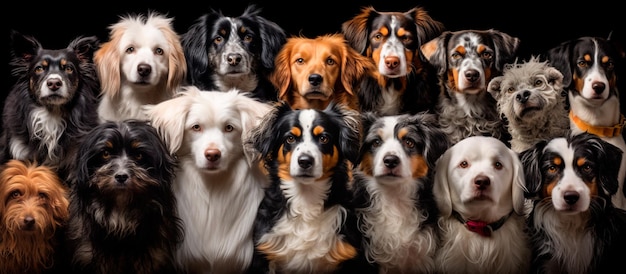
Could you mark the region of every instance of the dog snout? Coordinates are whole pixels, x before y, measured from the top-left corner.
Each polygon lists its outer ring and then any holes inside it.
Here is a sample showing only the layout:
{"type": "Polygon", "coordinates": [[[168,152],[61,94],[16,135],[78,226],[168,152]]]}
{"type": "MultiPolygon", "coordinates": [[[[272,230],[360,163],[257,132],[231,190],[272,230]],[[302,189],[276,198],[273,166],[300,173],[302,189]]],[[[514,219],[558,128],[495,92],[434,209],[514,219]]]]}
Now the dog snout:
{"type": "Polygon", "coordinates": [[[56,91],[60,89],[63,85],[62,81],[61,80],[56,78],[51,78],[53,79],[48,79],[46,82],[46,86],[52,91],[56,91]]]}
{"type": "Polygon", "coordinates": [[[480,74],[477,70],[473,69],[469,69],[465,71],[464,75],[468,82],[475,82],[480,78],[480,74]]]}
{"type": "Polygon", "coordinates": [[[149,76],[152,70],[152,68],[150,65],[146,64],[139,64],[137,68],[137,71],[140,76],[143,77],[149,76]]]}
{"type": "Polygon", "coordinates": [[[215,162],[219,160],[221,157],[221,151],[218,149],[207,149],[204,154],[206,159],[211,162],[215,162]]]}
{"type": "Polygon", "coordinates": [[[33,230],[35,227],[36,222],[34,217],[32,215],[28,215],[24,217],[23,222],[21,228],[24,230],[33,230]]]}
{"type": "Polygon", "coordinates": [[[592,83],[592,88],[595,93],[599,95],[600,94],[602,94],[606,87],[605,83],[597,81],[592,83]]]}
{"type": "Polygon", "coordinates": [[[522,91],[524,92],[518,93],[515,97],[515,99],[519,102],[523,104],[527,102],[531,94],[531,92],[527,90],[522,91]]]}
{"type": "Polygon", "coordinates": [[[318,86],[322,83],[323,79],[323,77],[319,74],[311,74],[308,79],[310,84],[313,86],[318,86]]]}
{"type": "Polygon", "coordinates": [[[226,58],[229,65],[233,66],[237,66],[240,63],[242,59],[242,55],[238,53],[230,53],[232,54],[228,54],[226,58]]]}
{"type": "Polygon", "coordinates": [[[384,62],[385,66],[389,69],[393,69],[397,68],[400,64],[400,59],[396,56],[389,56],[384,59],[384,62]]]}
{"type": "Polygon", "coordinates": [[[114,177],[117,183],[121,184],[125,184],[129,177],[129,175],[125,173],[121,173],[123,174],[116,174],[114,177]]]}
{"type": "Polygon", "coordinates": [[[313,166],[314,162],[314,158],[312,156],[308,155],[303,155],[299,157],[298,158],[298,164],[301,168],[306,169],[307,169],[313,166]]]}
{"type": "Polygon", "coordinates": [[[576,203],[579,200],[580,196],[578,192],[574,191],[566,191],[563,197],[565,201],[568,205],[572,205],[576,203]]]}
{"type": "Polygon", "coordinates": [[[396,167],[399,165],[400,161],[399,157],[395,155],[388,155],[383,158],[383,162],[385,166],[386,167],[391,169],[396,167]]]}
{"type": "Polygon", "coordinates": [[[478,175],[474,180],[474,184],[476,185],[477,189],[482,190],[486,189],[490,184],[490,179],[486,176],[482,175],[478,175]]]}

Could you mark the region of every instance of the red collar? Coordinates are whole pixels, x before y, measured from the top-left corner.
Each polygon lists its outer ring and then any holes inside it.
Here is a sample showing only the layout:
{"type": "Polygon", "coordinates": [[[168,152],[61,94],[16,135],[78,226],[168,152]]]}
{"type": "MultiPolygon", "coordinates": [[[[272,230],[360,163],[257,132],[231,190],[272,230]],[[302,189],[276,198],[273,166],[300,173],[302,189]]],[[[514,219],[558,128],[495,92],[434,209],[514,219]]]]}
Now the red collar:
{"type": "Polygon", "coordinates": [[[460,222],[464,224],[467,229],[478,234],[486,237],[490,237],[492,232],[500,228],[508,218],[513,212],[512,211],[495,222],[491,223],[487,223],[482,221],[470,220],[465,221],[459,212],[453,211],[452,213],[460,222]]]}
{"type": "Polygon", "coordinates": [[[624,127],[626,123],[626,120],[623,114],[620,116],[620,120],[617,125],[607,127],[595,126],[588,123],[582,120],[571,111],[570,110],[569,116],[571,120],[575,124],[583,131],[585,132],[591,133],[600,137],[611,137],[620,136],[624,127]]]}

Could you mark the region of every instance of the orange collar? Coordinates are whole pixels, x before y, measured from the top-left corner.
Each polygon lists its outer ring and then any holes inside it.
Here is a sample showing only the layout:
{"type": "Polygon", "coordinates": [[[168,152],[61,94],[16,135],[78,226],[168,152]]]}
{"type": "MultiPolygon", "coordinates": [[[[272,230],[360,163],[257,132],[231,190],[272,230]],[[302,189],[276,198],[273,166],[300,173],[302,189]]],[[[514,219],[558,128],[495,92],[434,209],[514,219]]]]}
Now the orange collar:
{"type": "Polygon", "coordinates": [[[587,123],[579,118],[578,116],[574,115],[573,111],[570,111],[570,118],[581,130],[586,132],[591,133],[600,137],[613,137],[621,135],[623,129],[626,123],[626,119],[623,114],[620,116],[620,120],[617,125],[607,127],[595,126],[587,123]]]}

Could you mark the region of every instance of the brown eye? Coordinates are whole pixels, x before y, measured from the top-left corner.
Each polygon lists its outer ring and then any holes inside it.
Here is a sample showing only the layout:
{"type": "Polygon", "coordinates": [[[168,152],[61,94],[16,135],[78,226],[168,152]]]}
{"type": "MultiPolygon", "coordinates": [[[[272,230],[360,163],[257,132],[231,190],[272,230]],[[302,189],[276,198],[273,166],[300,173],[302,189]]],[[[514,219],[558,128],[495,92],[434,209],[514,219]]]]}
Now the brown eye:
{"type": "Polygon", "coordinates": [[[455,59],[459,59],[463,56],[458,52],[455,52],[450,55],[451,59],[457,60],[455,59]]]}
{"type": "Polygon", "coordinates": [[[374,34],[373,40],[378,41],[380,41],[382,39],[382,35],[379,33],[375,35],[374,34]]]}
{"type": "Polygon", "coordinates": [[[577,66],[583,68],[583,67],[587,67],[587,62],[583,61],[578,61],[577,64],[577,66]]]}
{"type": "Polygon", "coordinates": [[[38,192],[38,196],[40,199],[47,200],[48,200],[48,195],[46,193],[40,192],[39,194],[38,192]]]}
{"type": "Polygon", "coordinates": [[[295,143],[295,138],[292,136],[288,136],[286,139],[286,143],[288,144],[292,144],[295,143]]]}
{"type": "Polygon", "coordinates": [[[143,158],[143,154],[139,153],[135,155],[135,160],[141,160],[143,158]]]}
{"type": "Polygon", "coordinates": [[[550,165],[547,170],[549,174],[550,173],[556,173],[557,171],[557,167],[554,165],[550,165]]]}
{"type": "Polygon", "coordinates": [[[73,67],[69,66],[65,66],[64,69],[66,73],[73,73],[74,71],[73,67]]]}
{"type": "Polygon", "coordinates": [[[509,87],[507,90],[508,93],[512,93],[515,92],[515,88],[513,87],[509,87]]]}
{"type": "Polygon", "coordinates": [[[20,197],[22,195],[20,191],[19,190],[15,190],[13,191],[9,194],[9,198],[12,199],[16,199],[20,197]]]}
{"type": "Polygon", "coordinates": [[[214,43],[218,44],[222,43],[223,39],[223,37],[219,36],[215,38],[214,39],[214,43]]]}
{"type": "Polygon", "coordinates": [[[164,50],[161,48],[156,48],[155,53],[158,55],[162,55],[164,54],[164,50]]]}
{"type": "Polygon", "coordinates": [[[464,168],[465,168],[469,167],[469,163],[466,161],[462,161],[459,165],[459,167],[464,168]]]}
{"type": "Polygon", "coordinates": [[[201,129],[200,125],[196,124],[194,124],[191,128],[191,130],[196,131],[201,131],[201,129]]]}
{"type": "Polygon", "coordinates": [[[336,64],[335,60],[331,59],[333,58],[329,58],[326,60],[326,64],[330,66],[334,65],[335,64],[336,64]]]}
{"type": "Polygon", "coordinates": [[[102,158],[106,160],[110,158],[111,156],[109,151],[108,150],[104,150],[103,152],[102,150],[102,158]]]}
{"type": "Polygon", "coordinates": [[[503,166],[501,162],[495,162],[494,164],[494,168],[498,170],[499,170],[503,169],[503,166]]]}
{"type": "Polygon", "coordinates": [[[485,59],[491,59],[492,57],[492,53],[488,51],[484,52],[481,55],[482,58],[485,59]]]}
{"type": "Polygon", "coordinates": [[[375,147],[380,147],[382,145],[382,141],[379,139],[377,139],[372,142],[372,147],[377,148],[375,147]]]}
{"type": "Polygon", "coordinates": [[[534,86],[537,87],[542,86],[544,82],[542,81],[544,80],[538,79],[534,82],[534,86]]]}
{"type": "Polygon", "coordinates": [[[303,64],[304,63],[304,59],[302,58],[297,58],[295,62],[298,64],[303,64]]]}
{"type": "Polygon", "coordinates": [[[38,66],[34,68],[34,72],[38,74],[38,73],[42,73],[44,70],[45,69],[41,66],[38,66]]]}
{"type": "Polygon", "coordinates": [[[319,137],[319,142],[322,144],[327,144],[329,142],[329,138],[327,136],[323,135],[319,137]]]}
{"type": "Polygon", "coordinates": [[[411,139],[405,139],[404,142],[405,147],[409,148],[410,149],[411,149],[415,147],[415,142],[411,139]]]}
{"type": "Polygon", "coordinates": [[[244,41],[247,42],[251,42],[253,39],[252,35],[248,35],[250,34],[246,35],[245,34],[244,41]]]}
{"type": "Polygon", "coordinates": [[[129,54],[134,52],[135,51],[134,47],[128,47],[125,52],[129,54]]]}
{"type": "Polygon", "coordinates": [[[226,131],[224,132],[231,132],[235,129],[234,128],[232,125],[228,124],[229,125],[226,125],[224,130],[226,131]]]}

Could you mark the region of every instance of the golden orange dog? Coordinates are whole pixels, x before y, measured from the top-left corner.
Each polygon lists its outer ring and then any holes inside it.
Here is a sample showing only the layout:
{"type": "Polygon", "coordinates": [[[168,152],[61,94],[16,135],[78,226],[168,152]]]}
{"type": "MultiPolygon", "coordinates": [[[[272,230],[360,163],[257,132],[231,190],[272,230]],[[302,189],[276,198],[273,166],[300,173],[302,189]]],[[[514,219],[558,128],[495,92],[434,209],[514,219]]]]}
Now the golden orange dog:
{"type": "Polygon", "coordinates": [[[62,183],[56,173],[49,167],[19,160],[11,160],[2,167],[0,177],[0,238],[0,273],[42,273],[48,271],[54,272],[64,265],[55,261],[55,250],[58,244],[57,237],[62,236],[61,228],[68,221],[68,194],[66,186],[62,183]]]}
{"type": "Polygon", "coordinates": [[[278,54],[275,60],[275,70],[270,76],[270,80],[279,91],[278,99],[285,101],[295,109],[304,109],[308,108],[325,109],[332,100],[356,110],[359,109],[358,101],[356,92],[360,82],[364,77],[375,72],[376,68],[372,61],[349,46],[342,34],[327,34],[315,38],[297,37],[290,37],[278,54]]]}

